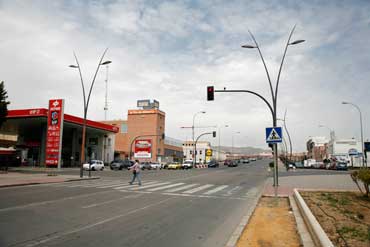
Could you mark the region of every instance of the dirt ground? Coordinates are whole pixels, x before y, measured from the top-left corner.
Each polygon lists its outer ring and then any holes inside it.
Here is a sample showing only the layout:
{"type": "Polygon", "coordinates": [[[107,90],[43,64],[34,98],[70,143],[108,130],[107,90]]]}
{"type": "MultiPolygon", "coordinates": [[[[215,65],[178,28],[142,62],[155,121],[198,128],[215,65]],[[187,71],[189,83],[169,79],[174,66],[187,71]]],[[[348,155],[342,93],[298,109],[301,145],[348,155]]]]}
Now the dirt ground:
{"type": "Polygon", "coordinates": [[[364,198],[361,194],[353,192],[300,192],[305,201],[334,245],[338,247],[370,247],[370,198],[364,198]]]}
{"type": "Polygon", "coordinates": [[[296,230],[296,223],[287,198],[262,197],[259,202],[247,226],[244,230],[237,244],[237,247],[301,247],[298,234],[296,230]]]}

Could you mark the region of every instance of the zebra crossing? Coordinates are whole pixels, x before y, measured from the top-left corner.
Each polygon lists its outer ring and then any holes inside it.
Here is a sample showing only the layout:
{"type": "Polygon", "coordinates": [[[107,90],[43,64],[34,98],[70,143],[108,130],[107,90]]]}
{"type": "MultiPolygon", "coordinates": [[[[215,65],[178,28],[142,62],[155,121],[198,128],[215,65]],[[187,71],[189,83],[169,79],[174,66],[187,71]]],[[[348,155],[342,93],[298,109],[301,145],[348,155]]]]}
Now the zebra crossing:
{"type": "Polygon", "coordinates": [[[141,186],[135,185],[130,185],[129,181],[117,180],[112,181],[110,180],[92,180],[88,181],[80,181],[50,185],[56,187],[79,188],[113,189],[114,190],[124,192],[151,193],[160,193],[166,195],[189,196],[206,197],[210,198],[215,197],[220,197],[236,199],[246,199],[257,196],[258,192],[259,192],[257,188],[253,188],[247,191],[244,187],[236,185],[204,184],[166,181],[147,181],[141,186]]]}

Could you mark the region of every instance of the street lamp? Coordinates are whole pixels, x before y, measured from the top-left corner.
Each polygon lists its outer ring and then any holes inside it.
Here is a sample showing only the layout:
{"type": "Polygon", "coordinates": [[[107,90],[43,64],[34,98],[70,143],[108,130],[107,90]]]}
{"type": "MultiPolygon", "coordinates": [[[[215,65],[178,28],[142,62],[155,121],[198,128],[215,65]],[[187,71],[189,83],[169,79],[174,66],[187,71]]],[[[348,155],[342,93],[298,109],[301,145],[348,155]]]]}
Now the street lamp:
{"type": "MultiPolygon", "coordinates": [[[[195,132],[194,128],[196,127],[194,127],[195,121],[195,117],[199,114],[204,114],[207,112],[203,111],[200,111],[196,113],[193,116],[192,131],[192,136],[193,152],[193,157],[196,157],[194,156],[196,151],[195,142],[195,132]]],[[[193,158],[193,165],[197,164],[196,163],[196,162],[193,158]]]]}
{"type": "Polygon", "coordinates": [[[220,139],[221,133],[220,135],[221,131],[221,128],[223,127],[227,128],[225,127],[229,127],[229,125],[226,125],[222,126],[218,127],[218,138],[219,136],[218,141],[218,152],[217,159],[219,162],[220,158],[219,159],[220,155],[220,144],[221,146],[220,141],[221,137],[220,139]]]}
{"type": "MultiPolygon", "coordinates": [[[[86,98],[85,88],[84,84],[80,65],[77,57],[74,51],[74,55],[77,65],[69,65],[69,67],[73,68],[77,68],[79,72],[81,83],[83,95],[84,107],[84,118],[83,122],[82,139],[81,147],[80,162],[81,162],[80,167],[80,176],[82,179],[83,175],[83,164],[85,161],[85,149],[86,129],[86,125],[87,113],[90,100],[90,98],[93,86],[94,85],[97,74],[101,65],[106,65],[111,63],[111,61],[104,61],[103,63],[103,59],[108,49],[109,48],[106,48],[102,55],[100,59],[96,70],[91,84],[89,89],[89,93],[87,99],[86,98]]],[[[89,176],[91,176],[90,172],[90,168],[89,171],[89,176]]]]}
{"type": "Polygon", "coordinates": [[[104,111],[105,113],[104,118],[105,122],[107,120],[108,108],[108,80],[109,64],[112,62],[110,61],[106,61],[104,65],[106,65],[106,71],[105,88],[105,101],[104,111]]]}
{"type": "Polygon", "coordinates": [[[286,125],[286,115],[287,111],[286,109],[284,116],[284,118],[282,119],[278,118],[277,120],[279,120],[283,122],[285,131],[286,131],[288,137],[290,148],[289,162],[290,160],[291,162],[292,156],[292,144],[290,135],[288,129],[286,125]]]}
{"type": "Polygon", "coordinates": [[[361,135],[361,139],[362,155],[362,162],[364,167],[366,163],[366,167],[367,167],[367,163],[365,159],[366,155],[365,157],[364,149],[363,134],[363,129],[362,118],[362,114],[360,109],[356,104],[349,102],[342,102],[342,104],[346,104],[354,106],[359,112],[360,116],[360,121],[361,135]]]}
{"type": "MultiPolygon", "coordinates": [[[[265,99],[261,96],[253,92],[248,92],[255,94],[266,102],[270,108],[272,112],[273,122],[273,127],[276,127],[277,121],[277,98],[279,82],[282,69],[288,47],[288,46],[293,45],[299,44],[305,41],[306,40],[296,40],[292,42],[290,42],[290,40],[294,31],[296,27],[295,25],[290,33],[290,34],[287,42],[285,48],[281,62],[278,74],[276,83],[275,90],[273,88],[269,73],[264,59],[261,51],[257,42],[252,33],[248,30],[249,33],[254,42],[254,45],[243,45],[240,47],[245,48],[252,49],[257,48],[259,54],[264,66],[269,84],[272,98],[272,102],[273,104],[272,109],[265,99]]],[[[278,165],[277,167],[278,162],[277,145],[276,143],[273,144],[274,156],[274,187],[278,187],[278,165]]]]}
{"type": "Polygon", "coordinates": [[[234,134],[239,134],[242,132],[237,131],[239,132],[236,132],[232,133],[232,145],[231,150],[231,154],[234,158],[234,151],[233,153],[234,143],[234,134]]]}
{"type": "Polygon", "coordinates": [[[332,136],[334,136],[333,132],[334,134],[334,131],[327,126],[325,125],[319,124],[318,127],[321,128],[327,128],[329,131],[329,135],[330,133],[329,137],[331,141],[332,140],[332,136]]]}

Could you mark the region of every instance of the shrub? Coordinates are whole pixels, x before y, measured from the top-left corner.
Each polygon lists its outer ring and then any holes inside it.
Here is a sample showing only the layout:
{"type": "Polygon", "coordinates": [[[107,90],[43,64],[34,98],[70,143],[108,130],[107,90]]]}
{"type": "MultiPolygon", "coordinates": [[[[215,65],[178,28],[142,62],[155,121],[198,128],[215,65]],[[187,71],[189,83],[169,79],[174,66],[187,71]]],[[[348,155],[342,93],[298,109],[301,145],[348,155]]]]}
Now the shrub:
{"type": "Polygon", "coordinates": [[[351,174],[351,177],[352,179],[356,184],[361,193],[366,197],[369,197],[370,187],[370,169],[366,168],[361,168],[361,169],[357,171],[353,171],[351,174]],[[363,186],[364,190],[364,191],[362,190],[360,185],[359,182],[361,182],[363,186]]]}

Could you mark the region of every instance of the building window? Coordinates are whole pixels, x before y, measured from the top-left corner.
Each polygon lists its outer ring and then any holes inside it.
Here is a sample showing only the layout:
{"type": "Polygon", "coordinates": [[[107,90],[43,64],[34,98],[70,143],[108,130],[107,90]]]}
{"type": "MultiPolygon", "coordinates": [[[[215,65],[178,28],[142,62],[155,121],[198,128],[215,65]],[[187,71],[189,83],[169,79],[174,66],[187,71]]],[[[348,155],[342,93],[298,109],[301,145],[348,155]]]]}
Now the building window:
{"type": "Polygon", "coordinates": [[[111,138],[108,138],[108,146],[111,146],[111,138]]]}
{"type": "Polygon", "coordinates": [[[202,150],[199,151],[200,155],[202,155],[202,150]]]}
{"type": "Polygon", "coordinates": [[[127,123],[123,123],[121,124],[120,133],[127,133],[127,123]]]}
{"type": "Polygon", "coordinates": [[[191,151],[190,149],[189,154],[192,155],[192,150],[191,151]]]}

